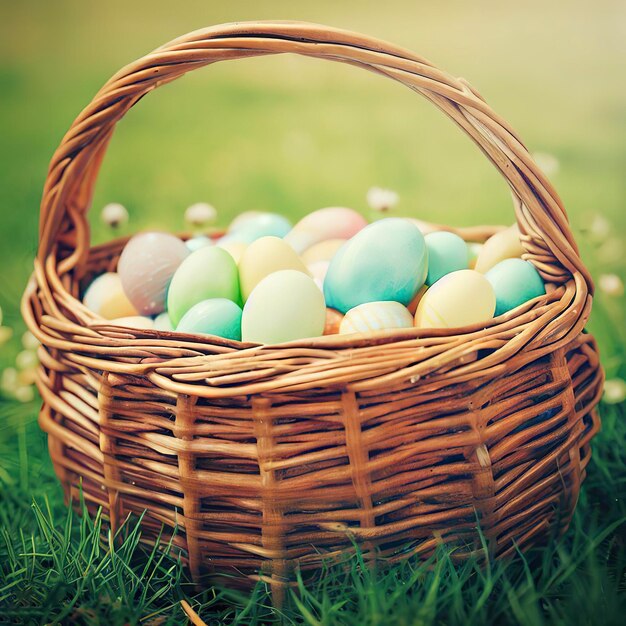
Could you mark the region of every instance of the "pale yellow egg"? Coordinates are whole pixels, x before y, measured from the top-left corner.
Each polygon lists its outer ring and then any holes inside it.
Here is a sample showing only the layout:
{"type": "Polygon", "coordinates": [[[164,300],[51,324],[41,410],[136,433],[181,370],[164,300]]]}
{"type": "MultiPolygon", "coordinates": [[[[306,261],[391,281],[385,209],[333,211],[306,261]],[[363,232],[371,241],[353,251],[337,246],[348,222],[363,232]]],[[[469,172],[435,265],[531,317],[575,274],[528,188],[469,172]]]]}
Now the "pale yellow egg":
{"type": "Polygon", "coordinates": [[[415,314],[415,326],[419,328],[456,328],[486,322],[492,318],[495,310],[496,299],[493,287],[484,275],[474,270],[465,269],[453,272],[443,277],[432,285],[425,293],[420,301],[415,314]]]}
{"type": "Polygon", "coordinates": [[[302,260],[307,266],[313,263],[321,261],[330,261],[341,246],[345,243],[346,239],[328,239],[313,245],[304,251],[301,256],[302,260]]]}
{"type": "Polygon", "coordinates": [[[99,276],[90,284],[85,293],[83,298],[83,302],[88,309],[106,319],[112,319],[120,317],[133,316],[137,315],[137,311],[126,295],[123,289],[121,279],[117,273],[109,272],[99,276]]]}
{"type": "Polygon", "coordinates": [[[485,273],[504,259],[521,257],[525,250],[521,244],[519,230],[516,223],[508,228],[493,235],[484,243],[476,260],[475,266],[475,270],[481,273],[485,273]]]}
{"type": "Polygon", "coordinates": [[[236,263],[239,262],[244,252],[248,246],[248,242],[225,239],[222,241],[218,240],[215,245],[225,250],[229,253],[236,263]]]}
{"type": "Polygon", "coordinates": [[[244,303],[248,298],[252,291],[261,280],[272,273],[283,270],[296,270],[309,275],[309,271],[294,250],[283,239],[272,236],[267,236],[258,239],[250,244],[243,253],[239,262],[239,271],[241,292],[244,303]]]}
{"type": "Polygon", "coordinates": [[[411,328],[413,324],[413,317],[406,307],[396,301],[378,301],[361,304],[349,310],[341,322],[339,329],[339,334],[365,333],[382,330],[405,328],[411,328]]]}
{"type": "Polygon", "coordinates": [[[119,326],[137,329],[154,329],[154,323],[151,318],[143,316],[128,316],[110,320],[109,324],[116,326],[119,326]]]}

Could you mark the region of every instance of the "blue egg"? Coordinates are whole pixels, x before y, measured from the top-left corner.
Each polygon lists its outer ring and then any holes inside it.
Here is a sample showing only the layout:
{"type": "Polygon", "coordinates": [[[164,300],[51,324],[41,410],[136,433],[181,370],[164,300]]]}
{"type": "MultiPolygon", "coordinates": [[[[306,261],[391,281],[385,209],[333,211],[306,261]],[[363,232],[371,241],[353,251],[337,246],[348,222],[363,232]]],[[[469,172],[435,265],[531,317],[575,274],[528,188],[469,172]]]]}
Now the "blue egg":
{"type": "Polygon", "coordinates": [[[530,262],[517,258],[510,258],[500,262],[487,272],[485,276],[494,289],[496,297],[496,308],[494,316],[503,314],[530,300],[545,294],[545,285],[537,270],[530,262]]]}
{"type": "Polygon", "coordinates": [[[241,325],[242,309],[233,301],[223,298],[214,298],[201,301],[190,308],[182,318],[177,326],[176,331],[185,333],[214,335],[228,339],[241,340],[241,325]]]}
{"type": "Polygon", "coordinates": [[[430,286],[445,275],[458,270],[468,269],[469,265],[469,253],[467,244],[462,238],[453,233],[441,231],[425,234],[425,241],[428,252],[428,271],[426,281],[426,285],[430,286]]]}
{"type": "Polygon", "coordinates": [[[192,252],[202,247],[213,245],[213,242],[210,238],[203,235],[199,235],[188,239],[185,243],[188,249],[192,252]]]}
{"type": "Polygon", "coordinates": [[[279,214],[271,213],[260,213],[246,219],[229,231],[226,237],[232,238],[249,243],[261,237],[268,236],[284,237],[291,229],[292,225],[289,220],[279,214]]]}
{"type": "Polygon", "coordinates": [[[324,281],[324,293],[328,307],[334,308],[344,313],[354,307],[367,302],[384,301],[395,301],[407,306],[424,283],[427,272],[427,251],[423,235],[417,226],[408,220],[400,218],[386,218],[366,226],[343,245],[332,259],[324,281]]]}

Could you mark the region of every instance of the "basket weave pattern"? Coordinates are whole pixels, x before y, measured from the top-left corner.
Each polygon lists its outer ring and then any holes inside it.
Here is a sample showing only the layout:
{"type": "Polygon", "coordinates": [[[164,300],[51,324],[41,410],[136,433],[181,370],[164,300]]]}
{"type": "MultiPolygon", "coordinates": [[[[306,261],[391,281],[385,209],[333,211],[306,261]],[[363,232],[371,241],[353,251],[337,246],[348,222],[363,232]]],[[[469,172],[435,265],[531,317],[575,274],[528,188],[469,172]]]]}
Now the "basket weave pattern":
{"type": "MultiPolygon", "coordinates": [[[[583,330],[592,304],[592,281],[579,256],[561,201],[518,137],[464,80],[452,77],[410,52],[361,35],[309,24],[280,22],[225,25],[189,33],[117,72],[72,125],[52,159],[42,199],[39,253],[21,308],[29,327],[41,341],[39,386],[43,399],[39,423],[49,435],[50,454],[67,495],[74,498],[81,487],[89,505],[103,507],[116,529],[130,512],[143,513],[146,541],[156,536],[165,524],[196,577],[205,572],[234,573],[245,578],[265,577],[279,593],[295,566],[313,570],[328,556],[339,556],[357,539],[371,559],[377,553],[390,559],[430,554],[441,541],[456,544],[459,559],[478,550],[477,518],[491,554],[498,557],[540,541],[549,532],[565,530],[571,517],[590,456],[589,441],[600,426],[595,410],[603,380],[594,340],[583,330]],[[328,336],[273,346],[258,346],[214,338],[114,327],[86,309],[78,299],[82,288],[99,272],[115,268],[124,240],[90,248],[87,214],[97,173],[116,123],[143,95],[191,70],[221,60],[287,52],[350,63],[393,79],[421,94],[443,111],[475,141],[510,185],[526,258],[534,263],[548,285],[548,294],[484,325],[451,330],[408,330],[381,332],[365,337],[328,336]]],[[[474,241],[484,240],[498,228],[488,227],[455,231],[474,241]]]]}

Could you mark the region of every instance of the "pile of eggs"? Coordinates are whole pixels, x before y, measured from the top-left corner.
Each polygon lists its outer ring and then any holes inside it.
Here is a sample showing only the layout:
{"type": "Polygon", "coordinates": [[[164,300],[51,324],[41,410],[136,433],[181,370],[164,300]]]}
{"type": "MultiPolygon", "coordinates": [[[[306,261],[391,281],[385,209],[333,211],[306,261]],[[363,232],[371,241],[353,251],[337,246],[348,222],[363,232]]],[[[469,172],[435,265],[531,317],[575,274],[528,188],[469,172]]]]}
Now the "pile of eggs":
{"type": "Polygon", "coordinates": [[[121,254],[116,272],[102,274],[88,286],[82,301],[88,309],[120,326],[216,336],[232,340],[270,344],[329,334],[347,334],[406,328],[452,328],[479,325],[545,293],[545,285],[533,264],[521,258],[523,251],[516,225],[498,232],[482,244],[465,242],[459,235],[444,231],[422,233],[423,223],[409,218],[389,217],[369,224],[356,210],[334,207],[316,210],[293,226],[281,215],[259,212],[243,213],[232,222],[225,235],[217,239],[197,235],[185,242],[174,235],[158,232],[141,233],[130,239],[121,254]]]}

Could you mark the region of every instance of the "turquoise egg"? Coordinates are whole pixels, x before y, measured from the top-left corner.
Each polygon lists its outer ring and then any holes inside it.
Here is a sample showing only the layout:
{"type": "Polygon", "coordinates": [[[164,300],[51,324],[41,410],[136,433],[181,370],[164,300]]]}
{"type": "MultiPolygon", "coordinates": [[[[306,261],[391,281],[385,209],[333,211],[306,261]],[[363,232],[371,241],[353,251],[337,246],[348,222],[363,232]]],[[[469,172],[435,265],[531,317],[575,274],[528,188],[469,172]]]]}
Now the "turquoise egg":
{"type": "Polygon", "coordinates": [[[428,253],[428,271],[426,281],[426,285],[430,286],[445,275],[455,271],[468,268],[469,260],[469,253],[467,244],[462,238],[453,233],[442,231],[429,233],[424,237],[428,253]]]}
{"type": "Polygon", "coordinates": [[[231,300],[223,298],[215,298],[202,301],[191,307],[182,318],[176,328],[177,332],[214,335],[228,339],[241,340],[241,325],[242,309],[231,300]]]}
{"type": "Polygon", "coordinates": [[[328,306],[344,313],[356,306],[367,302],[384,301],[396,301],[406,306],[411,301],[426,279],[428,254],[423,235],[417,226],[408,220],[400,218],[387,218],[371,224],[362,229],[342,246],[332,259],[324,281],[324,294],[328,306]]]}
{"type": "Polygon", "coordinates": [[[176,270],[169,286],[167,297],[167,309],[172,323],[175,328],[186,312],[194,305],[204,300],[215,298],[225,298],[240,303],[240,292],[237,266],[231,255],[225,250],[217,246],[205,246],[191,253],[176,270]]]}
{"type": "Polygon", "coordinates": [[[545,285],[537,270],[530,262],[517,258],[510,258],[499,262],[484,275],[492,285],[496,296],[496,305],[495,316],[505,313],[530,300],[545,294],[545,285]]]}
{"type": "Polygon", "coordinates": [[[291,222],[281,215],[273,213],[262,212],[252,216],[238,223],[235,223],[234,228],[230,229],[225,237],[249,243],[263,236],[274,236],[282,238],[290,231],[292,227],[291,222]]]}
{"type": "Polygon", "coordinates": [[[188,239],[185,243],[188,249],[193,252],[200,248],[207,246],[213,245],[213,241],[208,237],[203,235],[199,235],[188,239]]]}

